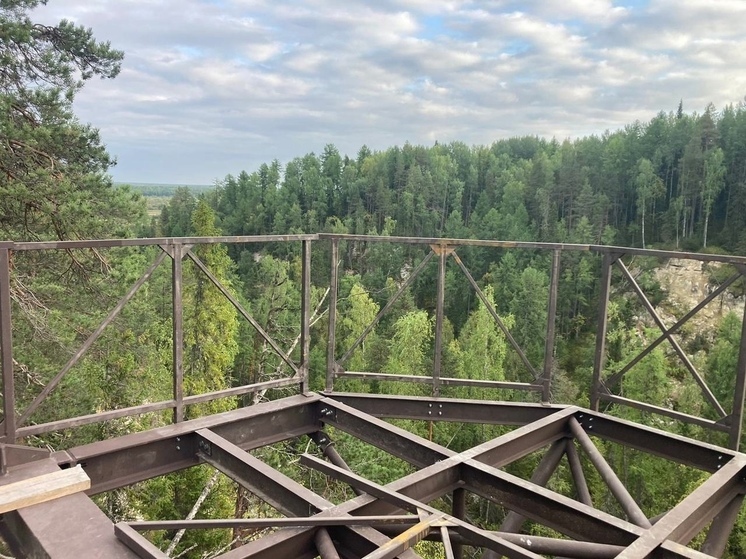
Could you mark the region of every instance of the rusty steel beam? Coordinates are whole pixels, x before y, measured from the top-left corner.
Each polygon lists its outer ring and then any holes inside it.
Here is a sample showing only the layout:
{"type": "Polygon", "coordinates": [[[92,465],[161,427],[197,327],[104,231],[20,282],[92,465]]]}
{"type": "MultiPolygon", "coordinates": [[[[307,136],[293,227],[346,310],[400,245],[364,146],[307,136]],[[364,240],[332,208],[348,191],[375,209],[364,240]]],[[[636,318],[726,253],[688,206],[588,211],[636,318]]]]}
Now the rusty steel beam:
{"type": "MultiPolygon", "coordinates": [[[[63,559],[89,557],[103,557],[114,559],[135,559],[139,557],[115,537],[111,522],[101,510],[82,492],[27,507],[3,514],[0,527],[4,539],[16,557],[25,557],[37,559],[63,559]]],[[[8,474],[14,482],[46,474],[61,471],[53,459],[43,459],[25,465],[16,471],[8,474]]]]}
{"type": "MultiPolygon", "coordinates": [[[[351,469],[336,449],[333,442],[326,433],[322,431],[320,431],[311,434],[310,437],[321,450],[325,457],[326,457],[334,464],[351,472],[351,469]]],[[[363,494],[359,489],[352,488],[353,492],[358,496],[363,494]]]]}
{"type": "MultiPolygon", "coordinates": [[[[418,536],[424,536],[423,532],[432,528],[430,521],[434,519],[447,521],[449,525],[453,525],[459,532],[483,543],[511,558],[540,559],[540,556],[477,528],[464,521],[455,518],[427,505],[422,501],[406,495],[403,491],[398,491],[391,486],[382,486],[346,470],[307,454],[302,454],[301,459],[302,463],[349,484],[356,486],[367,494],[398,508],[423,513],[428,516],[421,524],[416,526],[418,536]]],[[[459,461],[455,458],[433,465],[430,469],[439,470],[442,474],[444,470],[459,470],[459,461]]],[[[401,541],[409,541],[415,532],[405,532],[406,536],[401,541]]],[[[395,548],[399,551],[403,548],[395,548]]],[[[382,557],[394,557],[388,555],[382,557]]]]}
{"type": "Polygon", "coordinates": [[[337,365],[336,358],[336,336],[337,308],[339,284],[339,239],[332,239],[331,244],[331,262],[330,289],[328,311],[327,361],[327,367],[325,389],[328,393],[334,390],[334,376],[336,372],[337,365]]]}
{"type": "Polygon", "coordinates": [[[308,240],[318,240],[319,236],[315,234],[302,234],[298,235],[271,235],[237,236],[185,237],[169,237],[122,239],[94,239],[75,241],[51,241],[13,242],[5,243],[13,250],[21,251],[32,250],[84,249],[95,248],[130,247],[160,245],[165,246],[177,244],[190,244],[194,245],[203,244],[245,244],[275,242],[286,242],[308,240]]]}
{"type": "Polygon", "coordinates": [[[654,455],[703,470],[711,472],[717,471],[723,464],[737,454],[733,451],[706,443],[690,439],[661,430],[587,410],[579,410],[576,415],[578,421],[588,425],[588,431],[594,435],[610,441],[654,455]]]}
{"type": "Polygon", "coordinates": [[[463,423],[477,423],[501,425],[524,425],[543,418],[567,407],[560,405],[551,405],[448,398],[435,399],[427,397],[344,393],[336,393],[329,396],[336,402],[349,406],[374,417],[423,420],[453,421],[463,423]]]}
{"type": "Polygon", "coordinates": [[[715,516],[708,531],[706,539],[701,548],[701,552],[720,558],[723,554],[727,546],[727,542],[737,520],[745,495],[741,493],[736,496],[722,511],[715,516]]]}
{"type": "Polygon", "coordinates": [[[415,524],[421,519],[415,515],[352,516],[348,515],[335,517],[322,515],[315,515],[308,517],[245,518],[217,519],[172,520],[138,521],[126,522],[130,527],[138,532],[161,530],[203,529],[238,528],[263,529],[268,528],[307,527],[360,526],[383,527],[401,526],[406,527],[415,524]]]}
{"type": "Polygon", "coordinates": [[[594,506],[583,471],[581,462],[573,439],[566,439],[566,454],[571,473],[579,501],[588,506],[594,506]]]}
{"type": "Polygon", "coordinates": [[[668,540],[685,545],[705,527],[714,516],[718,514],[730,504],[736,496],[743,493],[746,489],[744,474],[746,470],[746,457],[736,457],[709,478],[622,552],[618,555],[618,559],[643,559],[653,553],[660,546],[668,540]]]}
{"type": "Polygon", "coordinates": [[[3,242],[0,248],[0,353],[2,373],[3,417],[3,440],[10,443],[14,443],[16,439],[16,410],[14,372],[12,324],[10,286],[10,251],[3,242]]]}
{"type": "MultiPolygon", "coordinates": [[[[744,403],[746,396],[746,309],[742,321],[742,328],[736,374],[736,380],[733,399],[733,409],[730,420],[731,424],[731,431],[729,435],[729,447],[738,451],[740,445],[744,415],[744,403]]],[[[743,269],[739,266],[739,270],[744,273],[743,269]]]]}
{"type": "Polygon", "coordinates": [[[542,392],[543,388],[542,384],[537,384],[517,382],[481,380],[447,377],[439,377],[436,384],[434,377],[418,375],[406,375],[390,373],[377,373],[353,371],[339,371],[334,374],[334,378],[356,378],[366,380],[373,380],[393,382],[403,382],[444,386],[458,386],[516,390],[527,391],[542,392]]]}
{"type": "Polygon", "coordinates": [[[460,455],[465,458],[474,459],[495,467],[501,467],[568,436],[569,432],[567,424],[568,418],[572,418],[578,408],[568,407],[551,415],[527,425],[522,426],[508,433],[467,450],[460,455]]]}
{"type": "Polygon", "coordinates": [[[681,412],[664,407],[626,398],[603,391],[599,395],[599,399],[603,401],[614,403],[640,410],[672,418],[683,423],[693,424],[710,430],[728,433],[731,431],[731,427],[719,421],[715,421],[706,419],[681,412]]]}
{"type": "Polygon", "coordinates": [[[290,516],[308,516],[331,507],[331,503],[265,463],[229,441],[217,435],[208,429],[201,429],[195,432],[197,454],[201,459],[219,470],[238,483],[284,514],[290,516]]]}
{"type": "Polygon", "coordinates": [[[121,522],[114,525],[114,532],[117,538],[122,542],[141,559],[169,559],[169,556],[163,552],[126,523],[121,522]]]}
{"type": "Polygon", "coordinates": [[[184,375],[184,331],[183,308],[183,269],[184,247],[179,243],[168,248],[172,261],[172,354],[174,411],[173,416],[174,424],[184,421],[185,410],[183,401],[184,395],[183,379],[184,375]]]}
{"type": "Polygon", "coordinates": [[[324,423],[351,434],[360,439],[418,467],[426,467],[456,453],[434,443],[425,440],[405,430],[373,417],[358,410],[329,398],[325,398],[319,402],[319,417],[324,423]]]}
{"type": "Polygon", "coordinates": [[[438,273],[436,285],[436,299],[435,322],[434,360],[432,376],[433,383],[432,388],[432,395],[436,397],[440,396],[440,384],[442,361],[442,341],[444,317],[445,291],[446,263],[447,258],[453,249],[440,245],[431,245],[431,250],[438,255],[438,273]]]}
{"type": "Polygon", "coordinates": [[[538,523],[553,529],[572,538],[625,546],[633,542],[642,530],[630,523],[529,482],[495,468],[474,460],[467,460],[461,464],[462,477],[467,489],[495,503],[513,510],[538,523]]]}
{"type": "Polygon", "coordinates": [[[556,318],[561,252],[558,248],[552,251],[552,263],[550,277],[549,297],[547,317],[547,324],[544,357],[542,375],[542,402],[547,403],[551,400],[551,384],[553,371],[554,361],[556,318]]]}
{"type": "MultiPolygon", "coordinates": [[[[467,492],[462,488],[457,488],[452,493],[452,508],[451,512],[452,516],[460,520],[466,520],[466,500],[467,492]]],[[[457,542],[453,542],[451,552],[454,559],[462,559],[463,555],[463,545],[457,542]]],[[[446,553],[448,553],[448,548],[446,545],[446,553]]],[[[448,533],[446,529],[446,534],[448,533]]]]}
{"type": "Polygon", "coordinates": [[[572,417],[569,421],[570,430],[595,467],[631,522],[648,529],[651,525],[647,517],[608,463],[597,448],[576,418],[572,417]]]}
{"type": "MultiPolygon", "coordinates": [[[[553,443],[549,450],[545,453],[531,477],[530,482],[540,486],[545,487],[553,474],[556,470],[563,456],[566,445],[566,440],[558,440],[553,443]]],[[[527,518],[517,512],[510,510],[504,519],[500,527],[500,532],[513,533],[521,532],[521,528],[527,518]]],[[[483,555],[483,559],[496,559],[500,556],[488,549],[483,555]]]]}
{"type": "Polygon", "coordinates": [[[453,258],[459,266],[474,290],[508,341],[510,345],[517,354],[528,371],[532,374],[534,380],[541,378],[535,367],[530,362],[524,352],[505,325],[504,323],[468,269],[461,260],[457,253],[453,252],[453,258]]]}
{"type": "Polygon", "coordinates": [[[278,401],[273,401],[163,427],[153,430],[72,448],[57,455],[58,461],[63,466],[81,464],[91,480],[92,486],[89,493],[94,494],[113,489],[183,469],[198,463],[195,432],[201,429],[208,429],[245,450],[257,448],[293,437],[314,432],[320,428],[315,405],[321,397],[298,395],[278,401]]]}
{"type": "Polygon", "coordinates": [[[599,396],[602,384],[602,373],[606,360],[606,335],[608,323],[608,309],[610,296],[611,280],[611,269],[613,264],[621,255],[608,252],[604,252],[602,262],[602,273],[600,283],[599,305],[598,310],[596,330],[596,345],[594,358],[592,384],[590,395],[590,407],[597,412],[599,409],[599,396]]]}
{"type": "Polygon", "coordinates": [[[306,393],[309,389],[309,377],[310,367],[309,363],[310,355],[310,348],[311,292],[311,240],[302,240],[302,247],[301,313],[300,338],[300,366],[297,370],[298,374],[301,378],[300,389],[301,393],[306,393]]]}

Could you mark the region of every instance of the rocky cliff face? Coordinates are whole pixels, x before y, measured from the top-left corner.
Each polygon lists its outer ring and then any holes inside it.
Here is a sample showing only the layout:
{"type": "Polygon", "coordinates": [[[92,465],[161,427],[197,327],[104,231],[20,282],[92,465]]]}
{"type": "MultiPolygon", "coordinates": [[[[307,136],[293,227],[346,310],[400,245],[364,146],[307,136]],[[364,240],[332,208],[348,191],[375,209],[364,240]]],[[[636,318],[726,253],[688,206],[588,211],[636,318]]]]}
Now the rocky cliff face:
{"type": "MultiPolygon", "coordinates": [[[[709,282],[710,274],[707,268],[719,267],[720,263],[706,263],[690,260],[672,259],[654,271],[655,277],[667,294],[667,298],[657,309],[667,326],[671,326],[715,289],[709,282]]],[[[695,332],[712,342],[722,319],[729,311],[743,317],[745,298],[735,296],[727,291],[711,302],[695,316],[690,319],[684,329],[684,338],[689,337],[695,332]]]]}

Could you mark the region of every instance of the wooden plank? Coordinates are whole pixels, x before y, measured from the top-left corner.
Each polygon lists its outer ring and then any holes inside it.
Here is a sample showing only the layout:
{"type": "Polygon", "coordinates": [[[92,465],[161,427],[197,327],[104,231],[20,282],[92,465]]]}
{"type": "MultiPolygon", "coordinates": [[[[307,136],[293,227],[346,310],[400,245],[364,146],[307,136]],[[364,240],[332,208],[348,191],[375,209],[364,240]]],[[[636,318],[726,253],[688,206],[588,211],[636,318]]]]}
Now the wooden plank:
{"type": "Polygon", "coordinates": [[[72,468],[49,473],[5,485],[0,487],[0,514],[48,501],[90,489],[90,479],[79,465],[72,468]]]}

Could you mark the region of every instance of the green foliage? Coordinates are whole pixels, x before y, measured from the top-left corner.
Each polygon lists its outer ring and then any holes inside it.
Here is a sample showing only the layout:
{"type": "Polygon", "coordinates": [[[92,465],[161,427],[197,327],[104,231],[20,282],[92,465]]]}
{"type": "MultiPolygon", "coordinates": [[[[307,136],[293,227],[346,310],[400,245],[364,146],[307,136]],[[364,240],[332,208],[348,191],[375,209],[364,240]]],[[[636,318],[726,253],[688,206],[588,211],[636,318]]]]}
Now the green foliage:
{"type": "Polygon", "coordinates": [[[72,101],[85,81],[95,76],[114,78],[119,71],[123,53],[94,39],[91,30],[64,20],[55,26],[34,23],[26,13],[40,4],[41,0],[7,0],[0,5],[0,66],[4,69],[0,75],[0,138],[4,147],[0,152],[0,233],[5,238],[20,240],[92,238],[124,234],[135,220],[144,217],[144,206],[139,195],[126,188],[115,189],[105,172],[113,163],[94,128],[80,123],[72,113],[72,101]]]}

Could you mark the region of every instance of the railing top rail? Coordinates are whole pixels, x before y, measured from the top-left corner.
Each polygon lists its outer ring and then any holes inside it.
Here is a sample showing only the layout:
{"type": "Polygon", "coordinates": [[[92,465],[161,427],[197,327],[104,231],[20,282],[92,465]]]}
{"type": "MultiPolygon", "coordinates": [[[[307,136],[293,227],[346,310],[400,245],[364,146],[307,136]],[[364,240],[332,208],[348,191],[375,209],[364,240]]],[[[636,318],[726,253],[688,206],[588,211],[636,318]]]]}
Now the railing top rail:
{"type": "Polygon", "coordinates": [[[362,235],[320,233],[314,234],[231,236],[199,237],[171,237],[120,239],[92,239],[57,241],[0,241],[0,248],[18,251],[40,250],[101,248],[156,245],[237,243],[255,243],[322,240],[343,240],[363,242],[378,242],[423,245],[470,246],[540,250],[582,251],[588,252],[646,256],[657,258],[672,258],[746,265],[746,256],[712,254],[589,244],[557,243],[499,240],[446,238],[362,235]]]}
{"type": "Polygon", "coordinates": [[[337,234],[319,233],[319,240],[330,239],[371,242],[381,242],[407,244],[428,245],[477,246],[500,248],[517,248],[532,249],[589,251],[593,245],[581,244],[532,242],[518,241],[474,239],[440,238],[415,237],[337,234]]]}
{"type": "Polygon", "coordinates": [[[269,235],[235,236],[195,237],[173,237],[151,238],[116,239],[49,241],[17,242],[9,241],[0,241],[0,248],[6,248],[19,251],[24,250],[84,249],[89,248],[98,248],[157,245],[237,243],[255,243],[316,240],[320,237],[315,234],[299,234],[295,235],[269,235]]]}
{"type": "Polygon", "coordinates": [[[339,234],[318,233],[318,239],[342,240],[368,242],[379,242],[424,245],[469,246],[546,250],[581,251],[588,252],[646,256],[657,258],[673,258],[746,265],[746,256],[711,254],[691,252],[649,249],[606,245],[518,241],[498,240],[446,238],[387,236],[339,234]]]}

